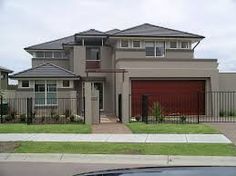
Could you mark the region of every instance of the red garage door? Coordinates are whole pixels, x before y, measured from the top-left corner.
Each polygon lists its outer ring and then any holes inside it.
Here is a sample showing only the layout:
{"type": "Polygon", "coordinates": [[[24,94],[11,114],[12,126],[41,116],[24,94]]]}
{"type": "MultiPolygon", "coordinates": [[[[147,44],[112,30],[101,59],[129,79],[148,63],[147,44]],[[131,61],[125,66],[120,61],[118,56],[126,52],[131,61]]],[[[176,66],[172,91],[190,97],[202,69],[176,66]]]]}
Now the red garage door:
{"type": "Polygon", "coordinates": [[[199,80],[142,80],[132,80],[131,84],[132,100],[132,116],[141,115],[141,98],[143,94],[148,95],[149,105],[150,107],[155,102],[159,103],[166,114],[180,113],[191,114],[199,114],[197,113],[204,114],[205,112],[205,98],[204,94],[205,90],[205,81],[199,80]]]}

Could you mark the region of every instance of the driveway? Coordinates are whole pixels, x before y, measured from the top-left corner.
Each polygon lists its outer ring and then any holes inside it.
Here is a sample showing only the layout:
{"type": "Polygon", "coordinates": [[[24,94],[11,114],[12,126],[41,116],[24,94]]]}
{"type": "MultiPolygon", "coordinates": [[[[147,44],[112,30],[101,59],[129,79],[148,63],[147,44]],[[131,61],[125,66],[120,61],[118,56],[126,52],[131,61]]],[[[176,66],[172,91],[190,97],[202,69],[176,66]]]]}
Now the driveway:
{"type": "Polygon", "coordinates": [[[206,125],[209,125],[215,128],[222,133],[235,144],[236,144],[236,123],[211,123],[206,125]]]}

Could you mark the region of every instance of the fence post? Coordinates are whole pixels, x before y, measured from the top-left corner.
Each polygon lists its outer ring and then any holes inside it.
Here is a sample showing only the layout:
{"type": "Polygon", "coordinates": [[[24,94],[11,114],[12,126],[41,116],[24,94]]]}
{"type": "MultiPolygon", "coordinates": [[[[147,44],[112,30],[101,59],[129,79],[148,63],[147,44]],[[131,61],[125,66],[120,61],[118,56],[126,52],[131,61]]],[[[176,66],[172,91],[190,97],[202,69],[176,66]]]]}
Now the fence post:
{"type": "Polygon", "coordinates": [[[148,96],[146,95],[142,95],[142,121],[148,123],[148,96]]]}
{"type": "Polygon", "coordinates": [[[32,124],[32,98],[27,98],[27,125],[32,124]]]}
{"type": "Polygon", "coordinates": [[[83,95],[82,99],[83,109],[84,114],[83,112],[84,118],[84,125],[85,123],[86,118],[85,113],[85,97],[83,95]]]}
{"type": "Polygon", "coordinates": [[[1,105],[0,109],[1,113],[0,111],[1,115],[1,123],[3,123],[3,99],[1,95],[1,99],[0,102],[1,100],[1,105]]]}
{"type": "Polygon", "coordinates": [[[197,92],[197,106],[198,110],[197,121],[198,125],[200,122],[200,118],[199,120],[200,116],[200,92],[197,92]]]}
{"type": "Polygon", "coordinates": [[[122,96],[120,93],[118,96],[118,117],[120,121],[121,123],[122,121],[122,96]]]}

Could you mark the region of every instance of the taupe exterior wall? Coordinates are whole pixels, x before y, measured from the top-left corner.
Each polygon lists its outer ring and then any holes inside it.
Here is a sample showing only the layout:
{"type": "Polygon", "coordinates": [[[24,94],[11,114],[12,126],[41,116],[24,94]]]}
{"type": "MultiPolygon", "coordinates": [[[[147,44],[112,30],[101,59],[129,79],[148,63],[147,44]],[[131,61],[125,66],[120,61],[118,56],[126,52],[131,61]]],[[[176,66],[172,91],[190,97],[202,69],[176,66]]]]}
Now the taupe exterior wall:
{"type": "Polygon", "coordinates": [[[236,91],[236,73],[219,73],[219,90],[222,91],[236,91]]]}
{"type": "Polygon", "coordinates": [[[32,60],[32,67],[35,67],[44,63],[48,63],[48,62],[52,63],[61,67],[69,70],[70,69],[69,60],[70,59],[53,59],[55,58],[50,59],[34,58],[32,60]]]}
{"type": "Polygon", "coordinates": [[[0,85],[0,89],[6,90],[8,87],[8,73],[4,72],[0,72],[0,78],[3,76],[5,77],[2,79],[0,79],[0,85]]]}
{"type": "Polygon", "coordinates": [[[218,91],[218,86],[219,82],[218,77],[218,70],[217,68],[218,64],[216,60],[211,60],[207,59],[203,60],[199,59],[166,59],[148,58],[150,59],[144,58],[146,59],[119,59],[116,64],[118,68],[126,69],[127,71],[123,81],[122,75],[118,75],[116,83],[117,85],[116,94],[122,93],[122,114],[123,120],[126,124],[128,121],[128,117],[130,116],[129,112],[130,112],[129,96],[131,92],[131,79],[151,79],[155,80],[159,79],[178,80],[184,79],[191,80],[199,79],[202,80],[206,80],[206,90],[211,91],[218,91]]]}

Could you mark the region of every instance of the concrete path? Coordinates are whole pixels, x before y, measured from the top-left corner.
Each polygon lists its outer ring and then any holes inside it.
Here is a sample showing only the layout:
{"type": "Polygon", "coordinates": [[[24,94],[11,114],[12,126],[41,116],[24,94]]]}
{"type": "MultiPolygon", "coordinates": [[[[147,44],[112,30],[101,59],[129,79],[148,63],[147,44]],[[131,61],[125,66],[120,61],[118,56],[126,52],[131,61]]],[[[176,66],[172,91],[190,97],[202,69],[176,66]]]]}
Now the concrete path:
{"type": "Polygon", "coordinates": [[[228,138],[235,144],[236,144],[236,123],[211,123],[206,125],[209,125],[215,128],[222,133],[228,138]]]}
{"type": "Polygon", "coordinates": [[[99,134],[130,134],[132,133],[128,127],[121,123],[102,123],[104,124],[92,125],[92,133],[99,134]]]}
{"type": "Polygon", "coordinates": [[[6,134],[2,133],[0,136],[0,142],[15,141],[37,141],[72,142],[110,142],[117,143],[115,142],[132,143],[232,143],[228,138],[221,134],[59,134],[39,133],[29,134],[25,133],[19,134],[10,133],[6,134]]]}
{"type": "Polygon", "coordinates": [[[236,157],[231,157],[209,156],[182,156],[160,155],[115,155],[93,154],[35,154],[29,153],[25,154],[15,153],[0,153],[0,162],[46,162],[51,163],[49,162],[66,163],[92,163],[123,164],[147,164],[159,166],[174,165],[202,165],[200,166],[207,165],[213,165],[236,166],[236,157]]]}

